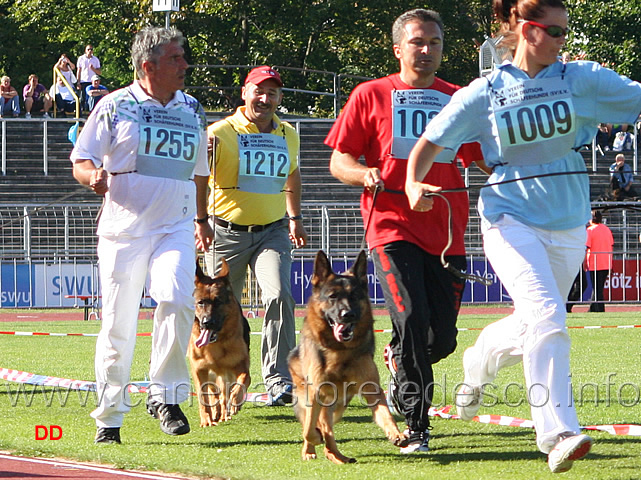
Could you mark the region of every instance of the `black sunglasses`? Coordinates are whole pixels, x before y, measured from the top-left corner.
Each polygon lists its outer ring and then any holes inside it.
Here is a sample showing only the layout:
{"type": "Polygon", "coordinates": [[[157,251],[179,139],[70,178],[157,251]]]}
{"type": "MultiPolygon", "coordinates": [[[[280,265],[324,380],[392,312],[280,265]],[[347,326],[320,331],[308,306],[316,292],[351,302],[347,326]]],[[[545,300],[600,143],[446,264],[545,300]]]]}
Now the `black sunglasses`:
{"type": "Polygon", "coordinates": [[[529,20],[521,20],[521,22],[530,24],[534,26],[542,29],[550,36],[554,38],[558,38],[563,36],[567,36],[570,30],[557,25],[548,25],[542,24],[538,22],[529,20]]]}

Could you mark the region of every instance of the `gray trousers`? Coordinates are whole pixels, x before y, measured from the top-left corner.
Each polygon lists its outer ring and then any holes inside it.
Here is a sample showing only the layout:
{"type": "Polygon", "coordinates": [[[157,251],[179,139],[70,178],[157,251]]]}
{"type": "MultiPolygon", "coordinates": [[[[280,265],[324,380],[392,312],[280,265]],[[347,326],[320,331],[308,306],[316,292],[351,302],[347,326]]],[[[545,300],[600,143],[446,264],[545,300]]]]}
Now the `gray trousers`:
{"type": "Polygon", "coordinates": [[[262,377],[269,392],[277,383],[291,383],[286,357],[296,344],[294,311],[295,303],[291,293],[291,246],[287,220],[277,222],[261,232],[255,233],[235,231],[216,225],[210,220],[215,231],[215,242],[205,256],[206,268],[210,276],[219,271],[222,256],[227,261],[230,269],[230,278],[236,297],[240,300],[245,281],[247,266],[251,268],[256,277],[261,290],[265,313],[263,322],[261,355],[262,359],[262,377]]]}

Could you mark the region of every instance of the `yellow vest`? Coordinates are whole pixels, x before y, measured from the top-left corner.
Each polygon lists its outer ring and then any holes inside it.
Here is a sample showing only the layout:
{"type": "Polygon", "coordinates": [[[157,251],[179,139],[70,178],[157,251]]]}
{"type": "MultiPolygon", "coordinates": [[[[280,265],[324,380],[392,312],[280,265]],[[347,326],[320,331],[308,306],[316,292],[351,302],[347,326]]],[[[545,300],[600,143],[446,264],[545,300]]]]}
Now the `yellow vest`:
{"type": "MultiPolygon", "coordinates": [[[[238,179],[239,159],[238,134],[256,134],[260,133],[256,125],[248,120],[243,113],[246,107],[240,106],[233,115],[210,125],[208,129],[208,136],[215,135],[217,139],[215,161],[209,180],[210,192],[208,206],[208,213],[237,224],[246,225],[264,225],[275,221],[283,217],[286,212],[286,192],[281,192],[277,194],[265,194],[242,191],[237,189],[238,179]]],[[[273,119],[275,127],[271,134],[278,135],[286,139],[290,160],[289,176],[298,168],[299,147],[300,143],[298,133],[289,123],[281,121],[275,114],[273,119]]]]}

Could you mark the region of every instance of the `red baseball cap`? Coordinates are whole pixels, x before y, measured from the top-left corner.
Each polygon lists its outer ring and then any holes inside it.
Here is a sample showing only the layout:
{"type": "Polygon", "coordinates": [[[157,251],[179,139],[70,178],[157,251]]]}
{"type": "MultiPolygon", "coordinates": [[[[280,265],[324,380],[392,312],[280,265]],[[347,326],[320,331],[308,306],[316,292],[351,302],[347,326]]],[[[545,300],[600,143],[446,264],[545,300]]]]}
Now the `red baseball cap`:
{"type": "Polygon", "coordinates": [[[283,83],[279,73],[270,67],[266,65],[254,68],[250,71],[245,80],[245,84],[250,83],[257,85],[266,80],[271,79],[276,81],[280,87],[283,87],[283,83]]]}

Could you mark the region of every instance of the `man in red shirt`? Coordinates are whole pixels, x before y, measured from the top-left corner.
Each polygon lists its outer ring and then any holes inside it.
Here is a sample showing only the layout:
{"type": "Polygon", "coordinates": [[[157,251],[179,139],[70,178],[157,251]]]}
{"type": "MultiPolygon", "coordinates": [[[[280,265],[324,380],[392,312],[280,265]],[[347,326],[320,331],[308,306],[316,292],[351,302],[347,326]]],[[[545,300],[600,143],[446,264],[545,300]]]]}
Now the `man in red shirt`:
{"type": "Polygon", "coordinates": [[[612,232],[606,225],[602,223],[602,216],[601,212],[597,210],[592,210],[592,218],[587,228],[586,253],[586,265],[593,286],[594,294],[594,300],[590,305],[589,312],[604,312],[604,286],[612,265],[612,255],[614,242],[612,232]]]}
{"type": "MultiPolygon", "coordinates": [[[[457,330],[456,321],[465,282],[444,269],[439,256],[447,247],[451,233],[452,244],[446,252],[446,262],[458,269],[466,269],[464,234],[468,220],[469,202],[466,192],[445,194],[451,206],[452,228],[450,233],[448,204],[441,198],[435,198],[429,211],[415,212],[410,209],[404,190],[408,154],[430,119],[438,113],[458,88],[434,76],[442,60],[443,24],[437,12],[416,8],[401,15],[393,25],[393,50],[400,63],[400,73],[363,83],[356,87],[324,143],[334,149],[329,168],[335,177],[346,184],[364,187],[361,199],[361,213],[366,222],[372,216],[366,235],[393,324],[392,340],[385,353],[393,381],[390,385],[393,407],[405,417],[409,431],[409,446],[401,448],[401,453],[427,452],[429,437],[429,410],[433,394],[433,364],[455,351],[457,330]],[[365,156],[365,164],[358,161],[360,156],[365,156]]],[[[465,186],[454,159],[459,158],[466,167],[475,159],[485,168],[478,144],[462,145],[458,152],[444,151],[423,181],[449,189],[465,186]]]]}

